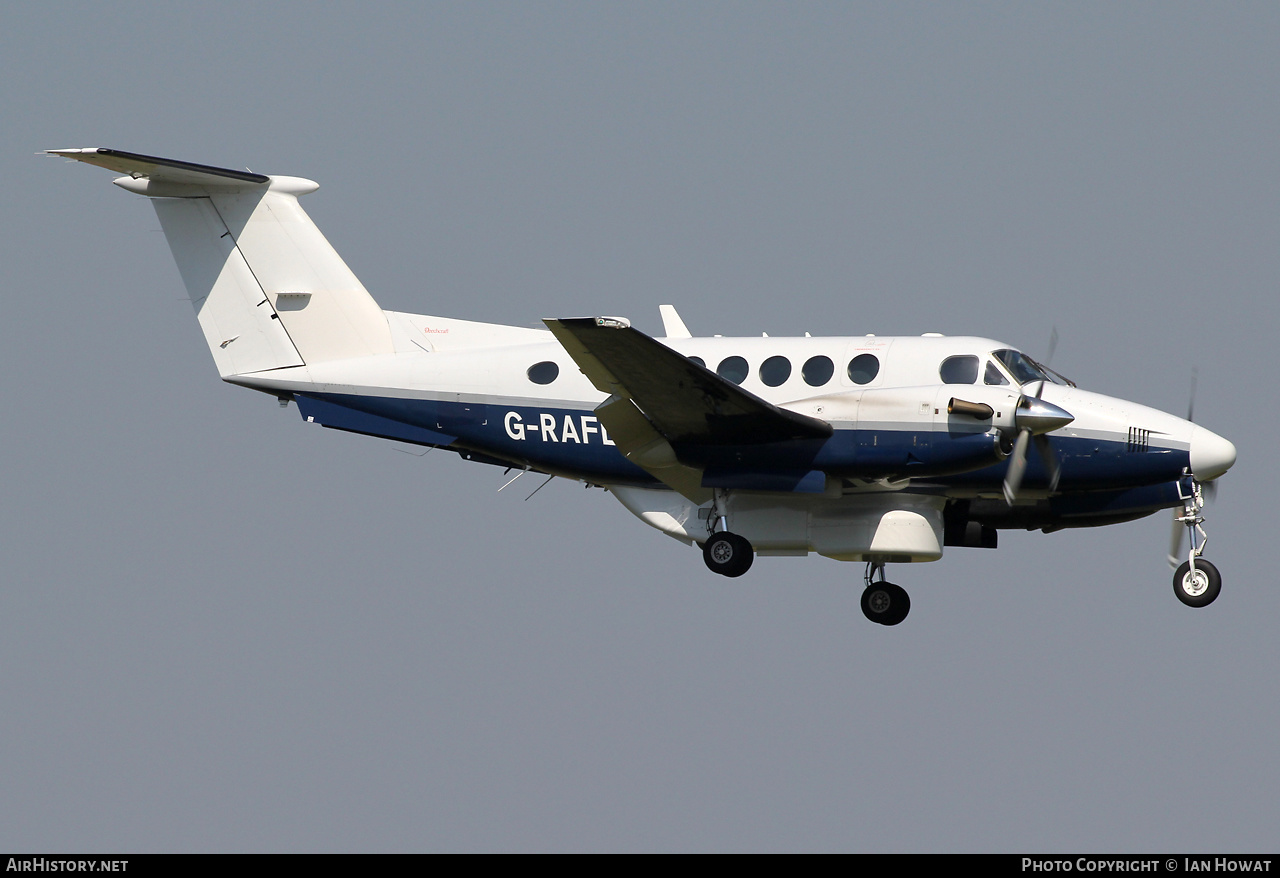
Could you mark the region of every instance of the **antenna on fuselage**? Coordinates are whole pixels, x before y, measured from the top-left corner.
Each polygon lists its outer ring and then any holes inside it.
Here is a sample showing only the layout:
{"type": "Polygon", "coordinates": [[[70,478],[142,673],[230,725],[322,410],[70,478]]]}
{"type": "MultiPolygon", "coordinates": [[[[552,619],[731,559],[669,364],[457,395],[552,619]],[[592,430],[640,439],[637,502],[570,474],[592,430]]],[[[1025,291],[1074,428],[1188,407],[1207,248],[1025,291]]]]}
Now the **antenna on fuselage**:
{"type": "Polygon", "coordinates": [[[530,499],[544,487],[548,484],[556,477],[553,475],[549,475],[546,481],[540,485],[529,495],[525,499],[526,502],[530,499]]]}
{"type": "MultiPolygon", "coordinates": [[[[527,466],[501,486],[497,491],[500,492],[513,483],[527,472],[530,470],[527,466]]],[[[509,467],[506,472],[510,471],[509,467]]]]}

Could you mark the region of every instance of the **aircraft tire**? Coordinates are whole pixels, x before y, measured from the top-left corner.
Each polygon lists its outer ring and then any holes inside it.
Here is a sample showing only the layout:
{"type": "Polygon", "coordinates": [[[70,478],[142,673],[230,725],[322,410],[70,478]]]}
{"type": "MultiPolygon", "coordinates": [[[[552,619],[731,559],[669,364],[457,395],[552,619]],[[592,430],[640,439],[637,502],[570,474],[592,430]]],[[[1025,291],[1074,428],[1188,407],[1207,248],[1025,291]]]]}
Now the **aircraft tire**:
{"type": "Polygon", "coordinates": [[[748,540],[736,534],[722,532],[712,535],[703,545],[704,561],[709,569],[716,573],[729,577],[737,577],[743,575],[751,566],[754,559],[754,552],[748,540]]]}
{"type": "Polygon", "coordinates": [[[1173,585],[1175,594],[1180,601],[1189,607],[1206,607],[1218,597],[1221,587],[1221,577],[1215,566],[1207,561],[1197,558],[1195,566],[1195,575],[1192,574],[1189,561],[1183,562],[1174,574],[1173,585]]]}
{"type": "Polygon", "coordinates": [[[865,588],[861,598],[861,607],[866,618],[875,623],[890,626],[897,625],[905,619],[910,610],[910,599],[906,590],[895,584],[887,582],[877,582],[865,588]]]}

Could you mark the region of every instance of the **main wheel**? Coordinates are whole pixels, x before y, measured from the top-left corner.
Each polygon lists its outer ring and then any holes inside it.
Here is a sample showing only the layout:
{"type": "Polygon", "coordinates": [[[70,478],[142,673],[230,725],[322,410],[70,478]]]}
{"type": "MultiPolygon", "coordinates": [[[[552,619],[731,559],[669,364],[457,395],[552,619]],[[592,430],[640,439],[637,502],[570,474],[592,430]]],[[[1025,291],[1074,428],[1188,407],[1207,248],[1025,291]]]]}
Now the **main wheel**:
{"type": "Polygon", "coordinates": [[[861,600],[861,608],[868,620],[887,626],[897,625],[905,619],[910,609],[910,600],[906,590],[897,585],[887,582],[877,582],[865,588],[861,600]]]}
{"type": "Polygon", "coordinates": [[[726,532],[721,532],[711,536],[703,545],[704,560],[708,568],[714,572],[729,577],[742,576],[750,567],[754,559],[754,553],[748,540],[738,535],[726,532]]]}
{"type": "Polygon", "coordinates": [[[1211,603],[1218,597],[1221,587],[1220,574],[1214,565],[1202,559],[1196,559],[1194,573],[1189,561],[1182,563],[1175,573],[1173,580],[1174,593],[1182,603],[1192,607],[1204,607],[1211,603]]]}

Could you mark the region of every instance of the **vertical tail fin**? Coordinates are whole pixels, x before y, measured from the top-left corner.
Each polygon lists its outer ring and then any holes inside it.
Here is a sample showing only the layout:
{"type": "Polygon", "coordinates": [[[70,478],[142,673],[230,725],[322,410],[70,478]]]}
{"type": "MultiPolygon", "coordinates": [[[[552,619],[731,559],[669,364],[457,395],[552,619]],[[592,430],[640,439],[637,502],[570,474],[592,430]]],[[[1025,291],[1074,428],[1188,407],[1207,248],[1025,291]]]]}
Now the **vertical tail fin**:
{"type": "Polygon", "coordinates": [[[319,185],[300,178],[263,175],[105,149],[51,150],[55,154],[129,174],[114,181],[123,188],[151,198],[222,377],[320,362],[389,353],[394,350],[384,313],[298,204],[298,196],[314,191],[319,185]]]}

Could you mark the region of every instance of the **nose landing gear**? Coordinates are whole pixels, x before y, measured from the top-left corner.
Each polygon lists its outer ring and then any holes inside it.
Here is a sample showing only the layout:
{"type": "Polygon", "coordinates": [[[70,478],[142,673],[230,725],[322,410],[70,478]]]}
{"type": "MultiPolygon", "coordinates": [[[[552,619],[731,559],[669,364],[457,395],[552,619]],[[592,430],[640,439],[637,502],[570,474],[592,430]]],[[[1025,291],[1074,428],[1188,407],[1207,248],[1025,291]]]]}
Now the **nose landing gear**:
{"type": "Polygon", "coordinates": [[[910,612],[910,598],[904,588],[884,580],[884,564],[880,562],[868,562],[864,576],[865,587],[861,599],[861,608],[867,619],[882,625],[891,626],[901,623],[910,612]],[[878,573],[879,581],[873,581],[878,573]]]}
{"type": "Polygon", "coordinates": [[[1173,578],[1173,589],[1178,600],[1190,607],[1204,607],[1213,602],[1219,595],[1221,588],[1221,577],[1215,566],[1201,557],[1207,542],[1207,535],[1202,526],[1204,520],[1201,514],[1204,504],[1202,489],[1200,483],[1192,479],[1190,494],[1181,497],[1183,504],[1181,516],[1175,509],[1173,538],[1169,559],[1171,566],[1178,563],[1184,526],[1190,547],[1185,560],[1177,568],[1173,578]]]}

